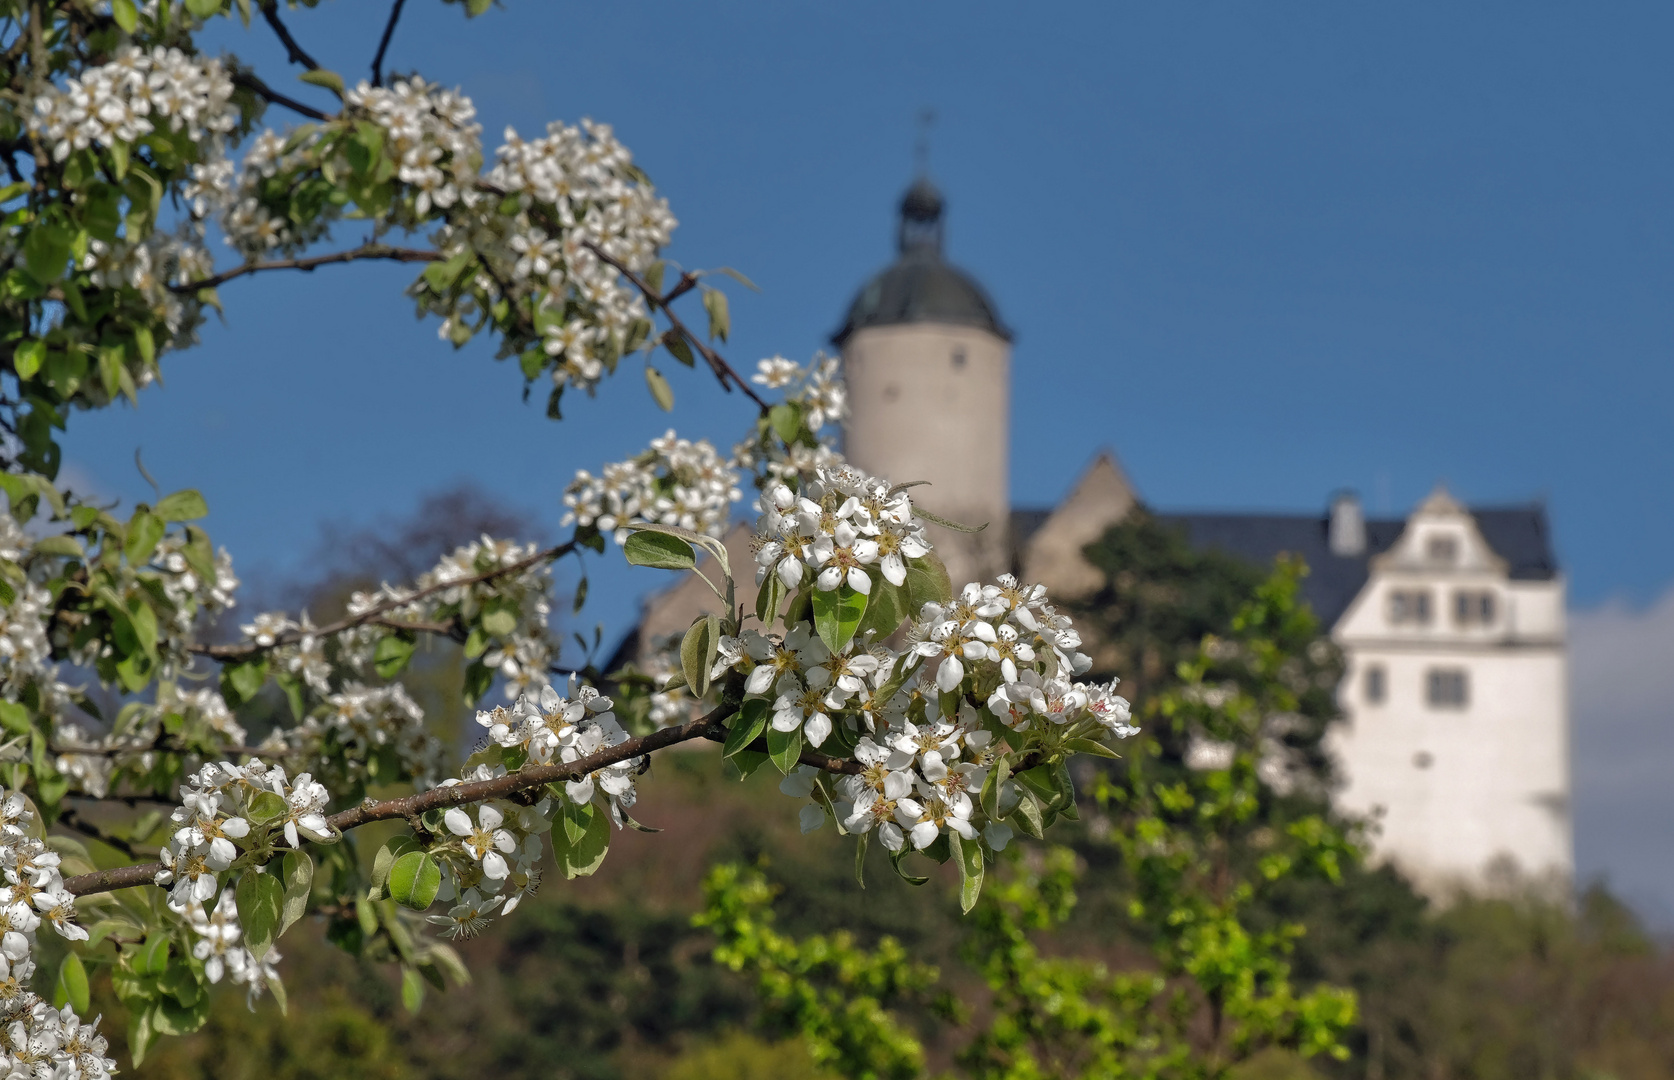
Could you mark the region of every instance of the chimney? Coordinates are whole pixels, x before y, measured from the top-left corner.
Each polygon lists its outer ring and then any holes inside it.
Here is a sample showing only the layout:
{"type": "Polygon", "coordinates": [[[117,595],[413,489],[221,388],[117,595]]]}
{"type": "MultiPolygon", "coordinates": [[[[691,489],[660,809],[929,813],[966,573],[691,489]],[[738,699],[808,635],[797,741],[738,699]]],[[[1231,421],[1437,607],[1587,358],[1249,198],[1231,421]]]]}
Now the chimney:
{"type": "Polygon", "coordinates": [[[1328,526],[1328,544],[1331,554],[1342,557],[1356,557],[1364,555],[1366,550],[1366,535],[1364,515],[1358,494],[1350,490],[1336,492],[1331,501],[1328,526]]]}

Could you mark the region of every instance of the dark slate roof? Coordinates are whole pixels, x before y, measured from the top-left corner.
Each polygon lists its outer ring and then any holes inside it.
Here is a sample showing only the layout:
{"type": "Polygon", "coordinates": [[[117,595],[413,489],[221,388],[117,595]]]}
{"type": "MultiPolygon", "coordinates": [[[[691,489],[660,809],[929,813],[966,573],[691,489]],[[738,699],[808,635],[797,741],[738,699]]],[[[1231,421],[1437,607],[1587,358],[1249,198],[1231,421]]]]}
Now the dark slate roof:
{"type": "MultiPolygon", "coordinates": [[[[1389,549],[1407,524],[1401,519],[1370,519],[1366,521],[1367,551],[1359,556],[1332,555],[1327,542],[1328,518],[1324,515],[1205,513],[1157,513],[1158,520],[1185,528],[1188,539],[1196,546],[1219,549],[1265,566],[1283,552],[1301,556],[1311,571],[1302,584],[1305,597],[1326,626],[1334,625],[1368,579],[1370,558],[1389,549]]],[[[1509,576],[1515,580],[1549,580],[1557,574],[1543,504],[1469,508],[1481,533],[1493,550],[1509,564],[1509,576]]],[[[1050,512],[1023,510],[1012,515],[1013,543],[1020,546],[1044,521],[1050,512]]]]}
{"type": "Polygon", "coordinates": [[[995,306],[981,286],[967,274],[944,260],[942,249],[944,202],[935,187],[921,177],[903,197],[898,235],[899,259],[866,282],[851,304],[843,324],[830,340],[839,347],[855,332],[866,327],[931,322],[977,327],[1008,341],[1012,336],[1000,321],[995,306]]]}

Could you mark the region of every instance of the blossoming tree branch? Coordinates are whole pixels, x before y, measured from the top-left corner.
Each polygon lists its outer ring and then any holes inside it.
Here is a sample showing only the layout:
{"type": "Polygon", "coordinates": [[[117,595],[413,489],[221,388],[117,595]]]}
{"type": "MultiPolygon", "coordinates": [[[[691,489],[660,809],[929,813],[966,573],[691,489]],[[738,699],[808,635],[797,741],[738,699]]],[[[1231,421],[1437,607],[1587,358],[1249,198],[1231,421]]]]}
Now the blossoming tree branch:
{"type": "Polygon", "coordinates": [[[0,190],[0,407],[8,513],[0,517],[0,870],[0,1073],[99,1078],[116,1070],[89,1011],[89,972],[105,969],[127,1013],[130,1052],[203,1024],[213,983],[284,997],[277,939],[310,912],[329,919],[332,941],[401,967],[407,1003],[467,973],[446,943],[514,910],[550,860],[566,878],[594,872],[631,813],[647,756],[678,743],[712,739],[741,774],[772,762],[808,831],[829,821],[862,848],[875,838],[907,877],[911,852],[958,865],[967,909],[1014,829],[1037,837],[1074,803],[1065,761],[1134,731],[1114,687],[1084,684],[1078,634],[1038,588],[1011,580],[949,583],[906,478],[872,478],[846,465],[823,437],[845,406],[834,360],[764,360],[747,380],[715,348],[729,337],[728,303],[710,273],[672,271],[661,256],[676,220],[608,125],[560,122],[485,150],[470,98],[415,75],[388,79],[384,63],[403,3],[395,3],[364,80],[320,68],[273,0],[0,0],[0,159],[11,182],[0,190]],[[560,419],[564,396],[637,366],[659,406],[674,408],[662,362],[702,369],[740,399],[745,438],[728,454],[671,433],[631,460],[577,473],[565,496],[573,536],[551,549],[491,537],[457,550],[416,581],[354,596],[344,617],[321,625],[304,613],[256,613],[233,641],[208,637],[238,593],[231,560],[197,524],[208,507],[189,489],[118,514],[58,487],[59,437],[77,411],[139,400],[171,353],[193,346],[207,310],[251,304],[260,278],[279,271],[337,272],[362,259],[423,264],[408,293],[455,347],[487,335],[560,419]],[[614,544],[635,564],[694,574],[709,551],[716,608],[641,670],[613,674],[616,700],[562,672],[550,623],[554,563],[614,544]],[[477,715],[487,739],[465,762],[451,761],[401,680],[424,635],[462,643],[469,702],[505,695],[477,715]],[[206,57],[194,43],[205,24],[230,17],[276,33],[305,85],[292,96],[233,56],[206,57]],[[758,513],[755,566],[731,567],[719,540],[749,480],[758,513]],[[291,720],[253,741],[237,710],[266,692],[288,701],[291,720]],[[56,972],[35,971],[43,928],[70,944],[56,972]],[[403,824],[376,852],[357,849],[355,830],[381,820],[403,824]]]}

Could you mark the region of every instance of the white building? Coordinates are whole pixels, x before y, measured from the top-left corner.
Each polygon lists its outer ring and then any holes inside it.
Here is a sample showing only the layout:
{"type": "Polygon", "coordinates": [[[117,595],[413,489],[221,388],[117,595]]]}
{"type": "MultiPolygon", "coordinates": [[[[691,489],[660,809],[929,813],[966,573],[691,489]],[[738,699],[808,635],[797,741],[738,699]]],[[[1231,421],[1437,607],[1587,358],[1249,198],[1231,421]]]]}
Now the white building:
{"type": "MultiPolygon", "coordinates": [[[[1303,593],[1345,654],[1349,669],[1340,695],[1345,717],[1329,736],[1344,782],[1339,805],[1381,822],[1377,850],[1434,895],[1487,885],[1498,866],[1515,866],[1523,876],[1567,881],[1573,864],[1570,830],[1564,584],[1553,559],[1542,505],[1465,508],[1439,489],[1404,520],[1366,520],[1355,497],[1340,494],[1323,514],[1161,513],[1199,546],[1217,547],[1264,565],[1288,551],[1310,565],[1303,593]]],[[[1112,453],[1101,453],[1057,508],[1016,511],[1008,505],[1010,336],[980,285],[944,260],[942,196],[923,178],[902,199],[898,259],[861,288],[833,341],[842,349],[850,396],[845,451],[860,467],[895,481],[928,480],[914,495],[942,516],[990,527],[974,537],[930,527],[956,585],[1011,569],[1059,596],[1085,595],[1101,583],[1081,551],[1139,503],[1135,491],[1112,453]]],[[[665,635],[682,631],[713,598],[693,579],[648,601],[640,628],[618,657],[627,658],[665,635]]],[[[727,537],[734,565],[748,565],[747,528],[727,537]]]]}

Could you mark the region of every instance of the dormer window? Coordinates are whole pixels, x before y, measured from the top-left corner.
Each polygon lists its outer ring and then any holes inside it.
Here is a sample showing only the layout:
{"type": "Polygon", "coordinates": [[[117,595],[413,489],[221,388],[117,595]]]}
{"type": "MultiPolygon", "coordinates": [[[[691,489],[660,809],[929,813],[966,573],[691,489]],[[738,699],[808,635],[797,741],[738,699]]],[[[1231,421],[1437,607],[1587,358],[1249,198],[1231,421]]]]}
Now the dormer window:
{"type": "Polygon", "coordinates": [[[1391,623],[1399,625],[1411,625],[1428,626],[1432,619],[1432,599],[1430,589],[1396,589],[1389,593],[1389,618],[1391,623]]]}
{"type": "Polygon", "coordinates": [[[1428,541],[1426,549],[1428,560],[1434,563],[1446,565],[1452,565],[1458,561],[1459,551],[1459,546],[1457,538],[1452,536],[1431,536],[1428,541]]]}
{"type": "Polygon", "coordinates": [[[1491,591],[1471,590],[1459,590],[1454,593],[1454,619],[1456,624],[1462,627],[1480,626],[1484,627],[1493,625],[1496,615],[1495,595],[1491,591]]]}

